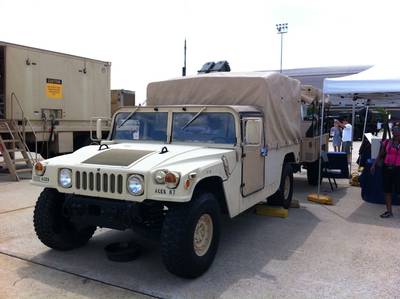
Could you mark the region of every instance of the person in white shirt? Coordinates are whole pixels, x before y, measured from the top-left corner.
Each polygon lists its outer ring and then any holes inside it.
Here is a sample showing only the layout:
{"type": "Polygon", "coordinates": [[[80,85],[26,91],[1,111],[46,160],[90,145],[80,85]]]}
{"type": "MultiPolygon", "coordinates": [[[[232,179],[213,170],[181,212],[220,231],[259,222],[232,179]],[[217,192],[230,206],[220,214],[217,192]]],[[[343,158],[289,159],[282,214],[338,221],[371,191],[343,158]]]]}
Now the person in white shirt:
{"type": "Polygon", "coordinates": [[[343,129],[342,134],[342,151],[346,153],[350,159],[350,156],[352,148],[352,125],[346,120],[348,119],[343,119],[343,120],[340,124],[340,125],[343,129]]]}
{"type": "Polygon", "coordinates": [[[378,121],[377,120],[376,129],[374,133],[375,136],[379,136],[378,135],[382,128],[382,122],[378,121]]]}

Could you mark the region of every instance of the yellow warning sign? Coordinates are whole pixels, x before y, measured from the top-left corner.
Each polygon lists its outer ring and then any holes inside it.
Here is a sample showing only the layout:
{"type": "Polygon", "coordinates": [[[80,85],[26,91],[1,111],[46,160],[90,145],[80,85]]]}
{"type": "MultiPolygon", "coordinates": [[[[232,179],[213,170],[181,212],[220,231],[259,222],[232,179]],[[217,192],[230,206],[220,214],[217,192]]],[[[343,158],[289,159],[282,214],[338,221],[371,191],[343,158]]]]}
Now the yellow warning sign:
{"type": "Polygon", "coordinates": [[[47,78],[46,81],[46,96],[51,99],[61,99],[63,98],[62,81],[63,80],[57,79],[53,79],[47,78]]]}

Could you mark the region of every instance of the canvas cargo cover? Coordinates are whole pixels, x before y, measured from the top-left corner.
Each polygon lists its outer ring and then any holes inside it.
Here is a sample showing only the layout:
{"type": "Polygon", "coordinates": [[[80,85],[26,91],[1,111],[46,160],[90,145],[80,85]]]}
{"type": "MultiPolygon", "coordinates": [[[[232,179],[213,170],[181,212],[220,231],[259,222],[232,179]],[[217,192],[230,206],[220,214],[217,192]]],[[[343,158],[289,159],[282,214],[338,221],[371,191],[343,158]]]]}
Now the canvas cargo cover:
{"type": "Polygon", "coordinates": [[[302,101],[308,104],[310,104],[314,102],[318,103],[322,98],[322,92],[321,90],[310,85],[302,85],[301,88],[301,97],[302,101]]]}
{"type": "Polygon", "coordinates": [[[301,90],[299,81],[277,73],[256,73],[214,73],[180,78],[164,81],[150,83],[147,88],[147,105],[187,105],[191,104],[200,105],[244,105],[257,106],[263,111],[265,118],[266,143],[271,149],[299,143],[301,136],[300,124],[301,120],[300,108],[301,102],[301,90]]]}

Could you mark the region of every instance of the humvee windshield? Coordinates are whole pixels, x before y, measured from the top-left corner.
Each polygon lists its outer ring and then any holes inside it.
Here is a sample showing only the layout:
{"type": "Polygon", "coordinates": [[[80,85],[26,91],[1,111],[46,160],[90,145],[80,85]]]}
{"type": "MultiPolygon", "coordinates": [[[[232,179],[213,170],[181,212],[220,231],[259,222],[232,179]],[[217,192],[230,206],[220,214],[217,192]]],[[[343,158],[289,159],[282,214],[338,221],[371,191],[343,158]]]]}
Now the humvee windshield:
{"type": "Polygon", "coordinates": [[[173,113],[172,142],[189,142],[210,143],[231,144],[235,144],[236,142],[235,123],[233,115],[229,113],[209,112],[203,112],[197,115],[197,113],[181,112],[173,113]]]}
{"type": "MultiPolygon", "coordinates": [[[[190,142],[224,144],[236,144],[235,120],[231,113],[223,112],[203,112],[199,113],[193,112],[174,112],[172,115],[173,124],[172,125],[172,142],[190,142]]],[[[168,112],[121,112],[116,115],[112,137],[113,140],[130,140],[137,141],[141,140],[152,141],[167,142],[167,130],[168,112]]]]}
{"type": "Polygon", "coordinates": [[[127,112],[121,112],[116,115],[112,138],[114,140],[147,140],[165,142],[167,141],[167,124],[168,112],[137,112],[133,113],[127,112]]]}

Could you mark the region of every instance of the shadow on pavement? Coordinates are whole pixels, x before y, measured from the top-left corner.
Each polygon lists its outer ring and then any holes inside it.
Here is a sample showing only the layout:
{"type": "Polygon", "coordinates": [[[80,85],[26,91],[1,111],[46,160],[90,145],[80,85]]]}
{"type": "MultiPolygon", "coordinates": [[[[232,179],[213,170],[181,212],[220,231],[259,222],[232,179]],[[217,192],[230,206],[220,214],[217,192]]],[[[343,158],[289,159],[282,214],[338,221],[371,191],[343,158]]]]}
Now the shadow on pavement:
{"type": "MultiPolygon", "coordinates": [[[[334,205],[336,204],[346,196],[350,187],[347,180],[343,180],[339,179],[337,180],[338,188],[334,188],[332,192],[329,183],[325,178],[321,183],[320,190],[320,195],[327,195],[331,197],[334,205]]],[[[295,175],[294,185],[295,191],[295,198],[300,201],[307,202],[307,195],[313,193],[317,193],[317,186],[312,186],[308,184],[307,179],[303,174],[295,175]]]]}
{"type": "MultiPolygon", "coordinates": [[[[341,180],[337,180],[338,188],[335,188],[333,192],[330,189],[329,183],[325,179],[321,185],[321,194],[330,196],[333,200],[333,206],[325,206],[328,210],[344,220],[355,223],[380,226],[391,228],[400,228],[400,207],[393,205],[394,217],[389,219],[383,219],[378,216],[386,210],[385,205],[365,202],[361,197],[361,189],[358,187],[353,187],[348,184],[348,180],[344,179],[341,180]]],[[[308,185],[306,177],[302,174],[295,176],[295,197],[302,202],[312,203],[307,201],[307,196],[308,194],[317,192],[317,187],[308,185]]]]}
{"type": "MultiPolygon", "coordinates": [[[[8,170],[9,169],[3,168],[5,167],[0,166],[0,183],[5,182],[15,182],[15,180],[10,174],[8,170]]],[[[18,175],[21,180],[28,179],[30,180],[31,178],[32,177],[30,172],[26,173],[19,173],[18,175]]],[[[17,169],[25,168],[26,166],[19,164],[17,164],[17,169]]]]}
{"type": "MultiPolygon", "coordinates": [[[[218,297],[233,288],[240,281],[258,277],[264,280],[274,281],[275,277],[268,272],[267,268],[268,263],[275,260],[287,260],[305,241],[320,221],[305,208],[290,210],[290,217],[285,219],[257,216],[250,211],[231,220],[227,219],[223,220],[219,250],[212,266],[202,277],[194,280],[181,279],[167,272],[162,263],[160,255],[160,250],[158,242],[147,240],[129,231],[121,232],[103,229],[90,240],[86,247],[68,252],[58,252],[54,250],[48,250],[31,258],[35,262],[104,282],[144,293],[150,295],[164,297],[218,297]],[[142,245],[145,253],[136,260],[128,263],[118,263],[107,260],[103,250],[104,246],[112,242],[133,239],[142,245]]],[[[46,284],[51,283],[46,276],[39,275],[31,278],[46,284]]],[[[22,271],[21,276],[31,271],[22,271]]],[[[61,283],[56,288],[64,288],[61,283]]]]}
{"type": "Polygon", "coordinates": [[[358,223],[372,225],[381,226],[391,228],[400,228],[400,208],[397,206],[393,206],[394,217],[385,219],[380,218],[379,215],[385,211],[386,209],[385,205],[383,204],[367,203],[369,202],[362,201],[357,209],[353,211],[353,213],[346,219],[349,221],[354,223],[358,223]]]}

